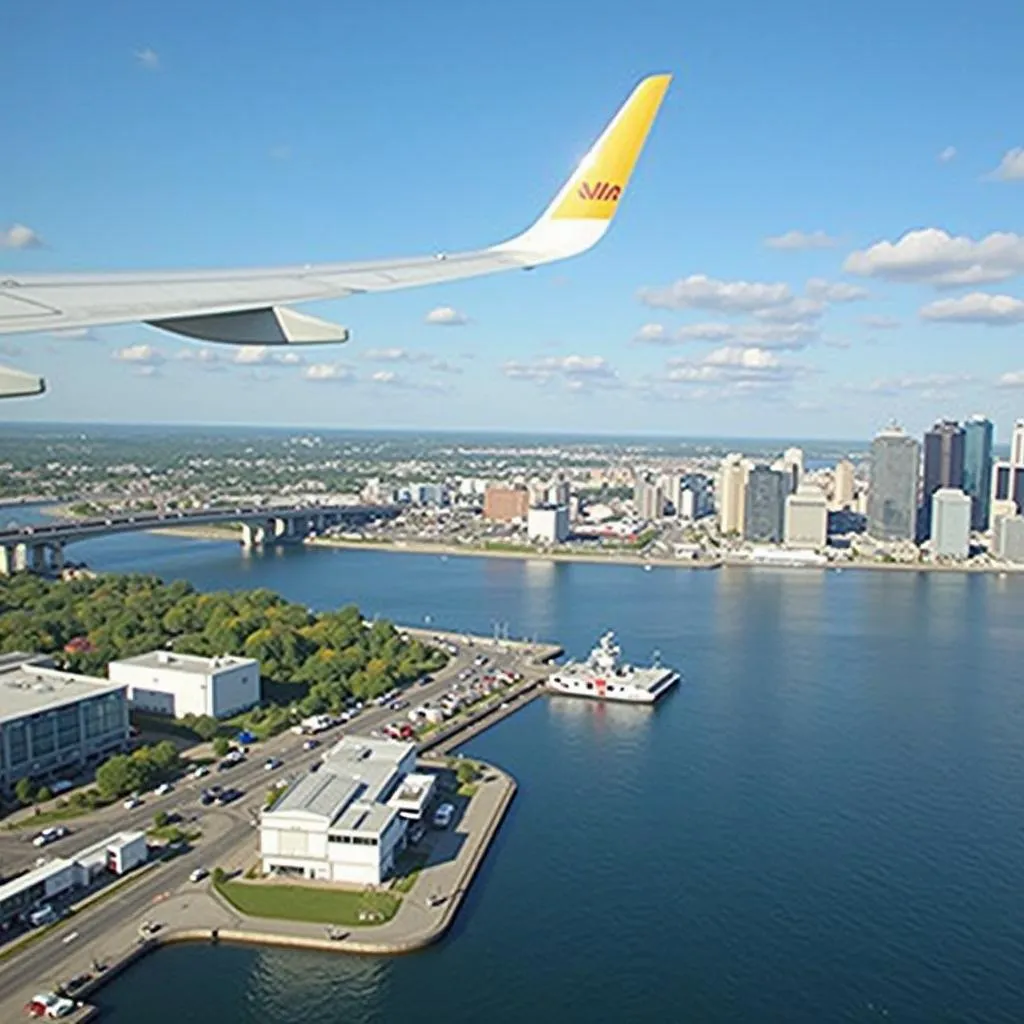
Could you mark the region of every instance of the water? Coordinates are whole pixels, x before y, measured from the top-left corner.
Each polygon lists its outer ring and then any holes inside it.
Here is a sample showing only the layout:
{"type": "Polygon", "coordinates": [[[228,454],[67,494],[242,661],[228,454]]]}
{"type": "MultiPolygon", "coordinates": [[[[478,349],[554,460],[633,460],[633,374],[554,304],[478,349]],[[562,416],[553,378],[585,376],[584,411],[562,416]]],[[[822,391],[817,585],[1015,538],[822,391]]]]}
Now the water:
{"type": "Polygon", "coordinates": [[[687,678],[656,710],[557,700],[537,701],[467,748],[514,771],[522,789],[451,935],[436,949],[401,959],[362,959],[274,950],[180,947],[149,958],[100,994],[104,1022],[196,1023],[388,1022],[413,1017],[459,1022],[578,1021],[1018,1021],[1024,992],[1024,837],[1024,675],[1020,626],[1024,580],[945,574],[739,570],[708,572],[335,551],[282,551],[243,559],[234,545],[136,535],[82,544],[71,551],[97,568],[186,577],[202,588],[268,586],[317,608],[355,600],[368,613],[483,632],[507,621],[512,635],[540,635],[582,654],[607,624],[617,628],[628,656],[645,660],[655,648],[687,678]]]}

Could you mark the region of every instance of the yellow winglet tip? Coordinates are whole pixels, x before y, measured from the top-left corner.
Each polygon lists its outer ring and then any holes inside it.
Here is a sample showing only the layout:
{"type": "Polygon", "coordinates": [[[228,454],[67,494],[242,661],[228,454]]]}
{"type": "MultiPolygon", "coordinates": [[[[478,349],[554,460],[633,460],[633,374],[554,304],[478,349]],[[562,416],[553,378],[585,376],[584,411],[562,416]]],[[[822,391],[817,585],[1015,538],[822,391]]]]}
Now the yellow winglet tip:
{"type": "Polygon", "coordinates": [[[550,212],[552,218],[567,219],[610,220],[625,189],[672,78],[672,74],[661,73],[648,76],[641,80],[581,164],[550,212]]]}

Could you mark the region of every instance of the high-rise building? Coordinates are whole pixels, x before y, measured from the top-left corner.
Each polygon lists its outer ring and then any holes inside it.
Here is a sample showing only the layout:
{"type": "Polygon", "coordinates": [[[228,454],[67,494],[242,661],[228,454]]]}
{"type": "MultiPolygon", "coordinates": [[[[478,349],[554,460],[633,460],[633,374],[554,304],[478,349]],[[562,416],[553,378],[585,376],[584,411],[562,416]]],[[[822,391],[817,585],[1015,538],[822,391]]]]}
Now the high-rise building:
{"type": "Polygon", "coordinates": [[[942,487],[961,490],[963,486],[965,433],[959,422],[944,420],[936,423],[924,436],[923,482],[922,487],[918,539],[922,540],[931,536],[931,507],[933,494],[942,487]]]}
{"type": "Polygon", "coordinates": [[[719,527],[722,535],[738,535],[743,532],[746,500],[746,490],[749,465],[741,454],[731,453],[725,457],[720,467],[716,488],[716,499],[719,518],[719,527]]]}
{"type": "Polygon", "coordinates": [[[560,543],[568,539],[570,530],[569,525],[569,512],[566,506],[547,505],[529,508],[527,526],[529,538],[543,541],[547,543],[560,543]]]}
{"type": "Polygon", "coordinates": [[[798,447],[790,447],[785,450],[782,457],[783,468],[791,475],[791,482],[790,493],[795,492],[799,487],[804,474],[804,454],[802,449],[798,447]]]}
{"type": "Polygon", "coordinates": [[[1011,437],[1011,443],[1010,464],[1014,466],[1024,466],[1024,419],[1018,419],[1014,424],[1011,437]]]}
{"type": "Polygon", "coordinates": [[[677,516],[683,520],[692,521],[703,517],[711,511],[711,483],[707,476],[701,473],[690,473],[680,478],[680,489],[678,497],[677,516]]]}
{"type": "Polygon", "coordinates": [[[993,521],[993,542],[992,551],[996,557],[1004,561],[1018,563],[1024,562],[1024,515],[996,516],[993,521]]]}
{"type": "Polygon", "coordinates": [[[784,472],[775,470],[765,465],[755,465],[749,472],[747,479],[744,524],[744,539],[756,542],[781,543],[784,531],[785,503],[789,490],[789,480],[784,472]]]}
{"type": "Polygon", "coordinates": [[[659,519],[664,515],[665,493],[661,486],[645,474],[637,476],[634,486],[634,505],[638,518],[648,522],[659,519]]]}
{"type": "Polygon", "coordinates": [[[982,415],[974,415],[964,424],[964,452],[963,491],[969,495],[972,505],[971,525],[973,530],[982,531],[988,529],[991,494],[992,455],[993,443],[993,423],[982,415]]]}
{"type": "Polygon", "coordinates": [[[969,549],[969,539],[971,524],[971,499],[961,490],[950,488],[940,488],[932,495],[931,526],[931,547],[933,555],[961,559],[967,557],[969,549]]]}
{"type": "Polygon", "coordinates": [[[483,514],[485,519],[509,522],[517,519],[526,520],[529,508],[529,492],[525,486],[509,486],[493,485],[486,489],[484,497],[484,507],[483,514]]]}
{"type": "Polygon", "coordinates": [[[827,539],[828,512],[826,499],[820,488],[806,483],[801,485],[795,493],[789,494],[785,500],[784,541],[787,547],[819,549],[826,545],[827,539]]]}
{"type": "Polygon", "coordinates": [[[1024,465],[1015,465],[1010,461],[1001,460],[994,463],[992,470],[990,518],[995,518],[997,507],[1004,511],[1007,503],[1012,501],[1014,514],[1024,511],[1024,465]]]}
{"type": "Polygon", "coordinates": [[[874,438],[871,448],[871,459],[867,533],[876,539],[886,541],[914,539],[920,457],[920,447],[917,441],[908,435],[899,427],[893,426],[882,431],[874,438]]]}
{"type": "Polygon", "coordinates": [[[842,459],[835,465],[832,503],[834,507],[841,510],[852,507],[855,494],[855,473],[853,463],[847,459],[842,459]]]}
{"type": "Polygon", "coordinates": [[[560,477],[552,482],[547,489],[547,503],[557,506],[564,506],[568,507],[571,496],[571,486],[569,481],[560,477]]]}

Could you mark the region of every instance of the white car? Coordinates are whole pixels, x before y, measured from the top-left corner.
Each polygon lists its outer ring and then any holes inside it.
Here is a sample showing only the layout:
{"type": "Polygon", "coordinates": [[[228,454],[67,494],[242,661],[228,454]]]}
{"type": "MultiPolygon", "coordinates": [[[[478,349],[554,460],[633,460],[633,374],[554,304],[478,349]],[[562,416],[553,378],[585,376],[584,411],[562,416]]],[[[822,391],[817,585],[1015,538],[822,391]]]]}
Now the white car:
{"type": "Polygon", "coordinates": [[[142,800],[136,796],[131,796],[124,801],[123,806],[125,810],[133,810],[142,805],[142,800]]]}
{"type": "Polygon", "coordinates": [[[433,824],[435,828],[442,829],[446,829],[451,823],[456,808],[450,803],[443,803],[436,810],[433,817],[433,824]]]}
{"type": "Polygon", "coordinates": [[[156,796],[163,796],[173,791],[173,787],[170,783],[166,782],[161,784],[153,791],[156,796]]]}
{"type": "Polygon", "coordinates": [[[195,768],[191,774],[192,778],[198,779],[206,776],[210,773],[208,767],[204,765],[200,765],[195,768]]]}
{"type": "Polygon", "coordinates": [[[189,876],[189,881],[193,883],[197,883],[205,879],[209,873],[207,869],[203,867],[198,867],[192,871],[189,876]]]}

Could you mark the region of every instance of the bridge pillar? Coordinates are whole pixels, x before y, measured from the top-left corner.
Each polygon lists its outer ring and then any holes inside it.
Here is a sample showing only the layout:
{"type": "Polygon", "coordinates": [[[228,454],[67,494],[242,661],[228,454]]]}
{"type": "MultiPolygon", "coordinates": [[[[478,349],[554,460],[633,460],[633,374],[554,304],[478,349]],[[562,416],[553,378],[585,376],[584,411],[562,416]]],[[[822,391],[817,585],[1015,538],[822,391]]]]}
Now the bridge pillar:
{"type": "Polygon", "coordinates": [[[283,518],[274,518],[271,522],[271,529],[274,540],[276,540],[287,536],[289,531],[290,520],[283,518]]]}
{"type": "Polygon", "coordinates": [[[47,567],[47,550],[48,546],[44,543],[30,545],[29,554],[29,567],[33,572],[40,573],[44,573],[47,567]]]}
{"type": "Polygon", "coordinates": [[[255,525],[248,523],[242,523],[242,546],[244,550],[250,550],[263,546],[265,539],[265,528],[261,525],[255,525]]]}
{"type": "Polygon", "coordinates": [[[29,562],[28,545],[25,543],[20,543],[15,546],[14,563],[14,572],[25,571],[29,568],[29,562]]]}
{"type": "Polygon", "coordinates": [[[65,563],[64,548],[63,542],[53,542],[49,547],[49,561],[51,571],[59,575],[63,572],[65,563]]]}
{"type": "Polygon", "coordinates": [[[0,575],[6,576],[13,574],[16,570],[16,545],[4,545],[0,547],[0,575]]]}

